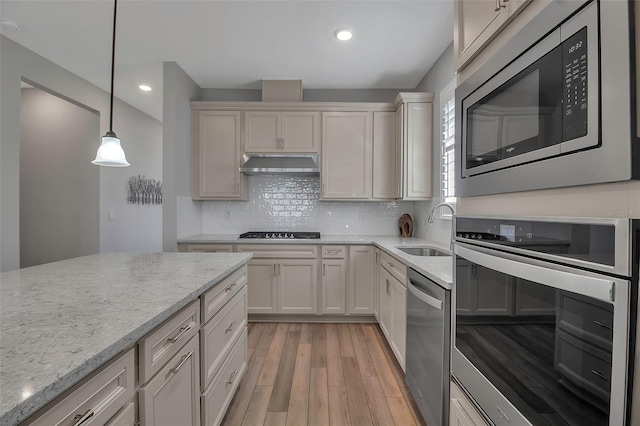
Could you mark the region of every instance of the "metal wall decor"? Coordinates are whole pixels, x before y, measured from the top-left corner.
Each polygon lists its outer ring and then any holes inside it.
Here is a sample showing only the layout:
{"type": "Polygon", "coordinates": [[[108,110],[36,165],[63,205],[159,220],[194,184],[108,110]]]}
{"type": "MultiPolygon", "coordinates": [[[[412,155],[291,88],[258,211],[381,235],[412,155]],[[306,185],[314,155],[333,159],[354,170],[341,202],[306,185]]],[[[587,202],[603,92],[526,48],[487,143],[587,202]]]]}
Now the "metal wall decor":
{"type": "Polygon", "coordinates": [[[162,204],[162,182],[154,179],[148,179],[143,175],[129,177],[127,190],[128,194],[127,199],[128,203],[133,204],[162,204]]]}

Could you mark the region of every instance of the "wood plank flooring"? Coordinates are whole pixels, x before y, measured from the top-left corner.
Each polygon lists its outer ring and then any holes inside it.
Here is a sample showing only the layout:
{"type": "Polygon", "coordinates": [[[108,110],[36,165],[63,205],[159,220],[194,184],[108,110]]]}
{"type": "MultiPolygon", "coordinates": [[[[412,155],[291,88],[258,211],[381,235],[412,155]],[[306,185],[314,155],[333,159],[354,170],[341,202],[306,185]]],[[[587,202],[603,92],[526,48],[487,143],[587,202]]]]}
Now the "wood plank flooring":
{"type": "Polygon", "coordinates": [[[375,324],[343,324],[249,323],[248,331],[249,365],[223,422],[225,426],[245,425],[300,426],[360,426],[369,425],[426,426],[404,380],[404,375],[379,327],[375,324]]]}

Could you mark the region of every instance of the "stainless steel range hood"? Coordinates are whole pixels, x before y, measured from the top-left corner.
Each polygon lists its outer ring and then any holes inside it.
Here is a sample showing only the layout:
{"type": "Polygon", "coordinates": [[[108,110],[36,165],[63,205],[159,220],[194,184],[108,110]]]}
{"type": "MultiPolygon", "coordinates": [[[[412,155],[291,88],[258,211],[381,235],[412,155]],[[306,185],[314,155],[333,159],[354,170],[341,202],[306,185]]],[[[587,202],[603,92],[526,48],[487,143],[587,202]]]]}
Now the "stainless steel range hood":
{"type": "Polygon", "coordinates": [[[270,174],[291,174],[307,176],[314,176],[319,175],[318,158],[318,154],[245,154],[243,157],[243,163],[239,169],[240,172],[247,175],[270,174]]]}

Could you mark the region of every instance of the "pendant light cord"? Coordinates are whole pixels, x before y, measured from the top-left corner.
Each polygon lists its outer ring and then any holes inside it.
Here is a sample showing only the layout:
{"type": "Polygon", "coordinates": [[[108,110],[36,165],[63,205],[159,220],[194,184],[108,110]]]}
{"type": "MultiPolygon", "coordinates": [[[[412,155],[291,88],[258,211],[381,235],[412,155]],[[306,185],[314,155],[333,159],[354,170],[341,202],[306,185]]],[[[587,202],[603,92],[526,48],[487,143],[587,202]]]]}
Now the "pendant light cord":
{"type": "Polygon", "coordinates": [[[111,82],[110,105],[110,111],[109,132],[112,133],[113,112],[114,90],[114,84],[115,62],[115,54],[116,32],[116,26],[117,4],[117,0],[114,0],[113,28],[112,41],[112,51],[111,74],[111,82]]]}

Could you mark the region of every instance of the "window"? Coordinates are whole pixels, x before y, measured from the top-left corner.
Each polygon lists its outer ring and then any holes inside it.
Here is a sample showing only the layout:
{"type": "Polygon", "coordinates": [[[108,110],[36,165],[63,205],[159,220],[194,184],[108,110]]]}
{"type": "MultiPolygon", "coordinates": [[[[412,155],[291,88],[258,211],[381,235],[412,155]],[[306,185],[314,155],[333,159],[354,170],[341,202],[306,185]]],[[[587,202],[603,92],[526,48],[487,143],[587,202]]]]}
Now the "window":
{"type": "Polygon", "coordinates": [[[455,143],[455,104],[454,93],[455,81],[453,81],[441,92],[440,96],[442,132],[441,141],[442,169],[442,198],[444,202],[452,203],[456,203],[455,190],[455,153],[454,149],[455,143]]]}

